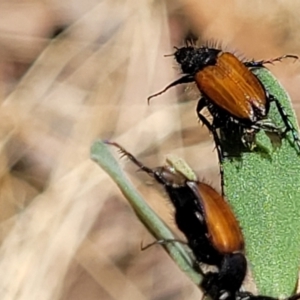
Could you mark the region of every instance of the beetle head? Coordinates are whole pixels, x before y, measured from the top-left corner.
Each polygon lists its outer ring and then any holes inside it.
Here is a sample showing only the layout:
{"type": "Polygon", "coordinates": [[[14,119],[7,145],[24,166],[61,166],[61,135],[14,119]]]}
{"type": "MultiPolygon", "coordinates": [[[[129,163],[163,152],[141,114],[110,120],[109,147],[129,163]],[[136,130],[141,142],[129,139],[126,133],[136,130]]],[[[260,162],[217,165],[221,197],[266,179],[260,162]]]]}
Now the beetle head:
{"type": "Polygon", "coordinates": [[[183,175],[179,173],[173,168],[172,167],[167,165],[168,166],[158,167],[154,169],[153,170],[154,177],[157,181],[165,186],[169,186],[175,188],[181,187],[185,185],[187,178],[183,175]]]}
{"type": "Polygon", "coordinates": [[[205,67],[209,65],[215,65],[217,57],[221,50],[216,49],[212,48],[204,47],[197,48],[192,46],[185,46],[187,47],[178,48],[174,54],[176,62],[181,65],[182,72],[186,74],[191,74],[193,75],[205,67]]]}

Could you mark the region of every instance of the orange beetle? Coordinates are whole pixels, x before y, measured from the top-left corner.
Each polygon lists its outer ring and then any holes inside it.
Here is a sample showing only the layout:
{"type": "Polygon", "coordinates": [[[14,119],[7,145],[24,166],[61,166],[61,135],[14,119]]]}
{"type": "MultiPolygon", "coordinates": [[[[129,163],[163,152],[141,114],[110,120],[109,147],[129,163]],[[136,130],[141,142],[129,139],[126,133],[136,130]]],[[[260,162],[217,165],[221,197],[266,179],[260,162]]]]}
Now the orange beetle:
{"type": "Polygon", "coordinates": [[[256,75],[251,72],[251,68],[263,68],[265,64],[280,61],[285,58],[293,58],[297,59],[299,57],[292,55],[286,55],[271,60],[255,62],[256,61],[245,62],[241,62],[236,56],[231,53],[212,48],[205,47],[185,46],[187,47],[177,48],[174,56],[185,75],[169,85],[163,90],[149,97],[148,100],[163,93],[173,86],[184,83],[195,82],[202,95],[197,106],[197,113],[199,118],[208,129],[212,132],[215,142],[218,154],[220,166],[222,194],[224,194],[224,187],[222,163],[223,161],[223,153],[221,140],[217,132],[217,129],[225,130],[229,128],[235,132],[241,135],[242,142],[247,148],[252,149],[255,144],[255,137],[257,132],[262,129],[269,134],[276,134],[281,139],[289,130],[292,134],[298,153],[300,153],[300,141],[297,130],[289,119],[283,107],[277,98],[267,92],[265,88],[256,75]],[[275,102],[277,108],[285,126],[284,132],[275,124],[268,117],[271,102],[275,102]],[[204,108],[207,108],[213,118],[212,123],[201,113],[204,108]]]}
{"type": "Polygon", "coordinates": [[[127,157],[141,169],[147,173],[158,182],[163,185],[169,197],[175,208],[175,221],[178,227],[185,235],[189,246],[193,252],[198,262],[217,266],[220,272],[209,272],[205,274],[204,279],[201,285],[208,294],[219,299],[224,295],[224,299],[230,298],[240,289],[246,273],[247,267],[246,259],[243,253],[244,247],[244,238],[238,223],[229,205],[222,196],[215,191],[212,187],[204,183],[189,179],[172,165],[157,167],[152,169],[144,165],[122,147],[116,143],[110,142],[105,142],[118,148],[122,155],[127,157]],[[216,292],[216,296],[212,295],[216,292]]]}

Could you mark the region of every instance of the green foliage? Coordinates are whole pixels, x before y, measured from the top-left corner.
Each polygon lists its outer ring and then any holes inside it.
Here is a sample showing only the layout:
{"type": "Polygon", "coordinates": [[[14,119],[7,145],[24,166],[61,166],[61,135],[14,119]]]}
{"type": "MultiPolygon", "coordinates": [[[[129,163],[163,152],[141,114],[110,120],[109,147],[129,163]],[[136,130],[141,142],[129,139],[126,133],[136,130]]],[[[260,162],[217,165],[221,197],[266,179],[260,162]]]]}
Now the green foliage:
{"type": "MultiPolygon", "coordinates": [[[[239,160],[226,159],[224,164],[225,180],[225,190],[228,200],[231,204],[241,224],[246,240],[246,254],[260,293],[269,296],[289,296],[294,292],[298,277],[300,246],[300,201],[299,197],[300,187],[300,158],[297,154],[290,135],[282,141],[282,146],[274,149],[269,138],[261,131],[258,135],[258,147],[253,152],[243,153],[239,160]]],[[[283,89],[266,68],[255,71],[271,94],[278,98],[296,126],[294,114],[291,108],[290,100],[283,89]]],[[[274,103],[271,104],[270,118],[278,125],[284,126],[274,103]]],[[[232,144],[232,149],[236,146],[232,144]]]]}

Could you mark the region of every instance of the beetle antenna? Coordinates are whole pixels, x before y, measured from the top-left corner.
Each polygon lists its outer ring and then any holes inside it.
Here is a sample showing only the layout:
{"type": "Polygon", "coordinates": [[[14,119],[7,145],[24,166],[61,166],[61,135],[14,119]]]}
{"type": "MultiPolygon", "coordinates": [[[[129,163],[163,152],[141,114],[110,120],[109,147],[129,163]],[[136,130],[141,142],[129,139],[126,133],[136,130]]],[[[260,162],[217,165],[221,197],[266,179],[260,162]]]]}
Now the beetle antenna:
{"type": "Polygon", "coordinates": [[[166,57],[174,56],[175,53],[171,53],[173,54],[167,54],[163,56],[166,57]]]}

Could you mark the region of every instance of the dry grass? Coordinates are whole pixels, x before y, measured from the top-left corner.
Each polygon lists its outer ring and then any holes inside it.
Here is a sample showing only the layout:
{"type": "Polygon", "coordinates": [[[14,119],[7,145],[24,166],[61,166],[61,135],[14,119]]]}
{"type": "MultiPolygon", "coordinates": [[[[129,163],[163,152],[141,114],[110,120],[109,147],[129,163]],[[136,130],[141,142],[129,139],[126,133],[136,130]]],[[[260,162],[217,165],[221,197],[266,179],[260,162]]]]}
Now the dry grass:
{"type": "MultiPolygon", "coordinates": [[[[179,270],[159,247],[140,252],[140,241],[149,242],[153,239],[139,222],[113,183],[89,158],[89,147],[96,138],[114,139],[149,164],[156,165],[162,163],[165,153],[174,152],[184,157],[198,171],[199,175],[218,187],[218,169],[212,141],[207,132],[197,124],[193,101],[177,104],[174,90],[152,101],[148,107],[145,99],[177,76],[171,58],[164,58],[163,54],[173,53],[172,46],[180,44],[184,33],[190,25],[205,39],[217,39],[250,57],[259,59],[273,57],[285,53],[300,54],[298,6],[295,1],[253,1],[215,1],[210,4],[205,1],[184,1],[175,3],[160,1],[74,1],[61,4],[49,1],[41,3],[36,1],[0,3],[0,103],[0,201],[1,205],[0,296],[1,300],[108,299],[199,299],[200,292],[179,270]],[[52,40],[47,39],[52,31],[60,25],[69,25],[65,33],[52,40]]],[[[172,225],[171,207],[159,189],[144,184],[148,177],[137,176],[129,163],[124,166],[141,192],[149,199],[149,203],[172,225]]],[[[300,100],[299,83],[299,64],[281,63],[271,68],[290,93],[297,109],[300,100]]]]}

